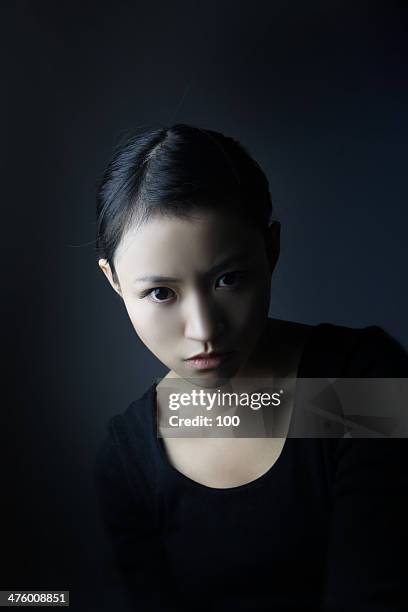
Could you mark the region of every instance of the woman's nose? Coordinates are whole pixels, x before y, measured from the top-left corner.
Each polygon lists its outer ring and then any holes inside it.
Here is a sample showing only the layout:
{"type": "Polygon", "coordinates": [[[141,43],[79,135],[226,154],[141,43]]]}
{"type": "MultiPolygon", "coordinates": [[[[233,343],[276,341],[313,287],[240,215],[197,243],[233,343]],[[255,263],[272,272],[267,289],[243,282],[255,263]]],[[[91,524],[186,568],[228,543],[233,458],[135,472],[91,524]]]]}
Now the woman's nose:
{"type": "Polygon", "coordinates": [[[186,305],[185,320],[185,336],[190,339],[196,340],[202,342],[212,342],[223,332],[224,324],[221,319],[221,314],[212,301],[202,296],[193,296],[186,305]]]}

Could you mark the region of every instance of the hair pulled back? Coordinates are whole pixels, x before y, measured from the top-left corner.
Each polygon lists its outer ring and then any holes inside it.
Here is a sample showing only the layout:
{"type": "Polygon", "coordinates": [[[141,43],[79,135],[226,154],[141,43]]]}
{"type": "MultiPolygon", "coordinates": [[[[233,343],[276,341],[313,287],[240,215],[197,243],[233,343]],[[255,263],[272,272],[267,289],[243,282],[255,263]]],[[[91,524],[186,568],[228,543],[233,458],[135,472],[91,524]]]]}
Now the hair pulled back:
{"type": "Polygon", "coordinates": [[[115,278],[114,255],[123,235],[131,226],[143,224],[154,216],[185,217],[197,210],[206,209],[231,212],[239,216],[249,225],[264,231],[269,225],[272,212],[272,204],[267,178],[258,164],[239,142],[216,131],[183,124],[177,124],[167,128],[149,128],[138,132],[119,145],[105,171],[97,193],[97,229],[96,246],[98,258],[107,259],[115,278]]]}

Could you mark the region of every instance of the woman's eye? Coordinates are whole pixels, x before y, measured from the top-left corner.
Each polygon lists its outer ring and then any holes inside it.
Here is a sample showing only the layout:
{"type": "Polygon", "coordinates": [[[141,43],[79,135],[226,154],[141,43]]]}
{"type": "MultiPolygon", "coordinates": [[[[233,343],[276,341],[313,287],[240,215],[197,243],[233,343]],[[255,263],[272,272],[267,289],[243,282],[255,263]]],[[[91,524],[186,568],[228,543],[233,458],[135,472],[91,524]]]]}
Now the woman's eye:
{"type": "Polygon", "coordinates": [[[243,274],[237,271],[233,271],[235,272],[228,273],[221,276],[218,280],[218,285],[222,288],[234,287],[238,284],[241,279],[242,275],[243,274]],[[221,285],[219,284],[221,281],[221,285]]]}
{"type": "Polygon", "coordinates": [[[165,287],[158,287],[148,291],[145,295],[148,295],[151,300],[155,302],[168,302],[173,296],[173,291],[165,287]]]}

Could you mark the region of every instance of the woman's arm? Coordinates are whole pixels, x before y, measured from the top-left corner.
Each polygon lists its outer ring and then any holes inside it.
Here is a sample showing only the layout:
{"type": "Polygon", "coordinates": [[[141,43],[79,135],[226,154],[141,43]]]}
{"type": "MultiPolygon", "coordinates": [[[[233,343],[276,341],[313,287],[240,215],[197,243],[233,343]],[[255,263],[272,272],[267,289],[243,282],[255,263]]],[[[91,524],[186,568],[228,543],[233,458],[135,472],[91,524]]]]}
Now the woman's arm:
{"type": "Polygon", "coordinates": [[[167,577],[164,565],[164,556],[154,514],[154,505],[150,503],[148,492],[141,481],[139,489],[135,485],[134,478],[130,481],[114,432],[114,420],[122,417],[114,417],[109,423],[109,433],[99,450],[95,464],[95,480],[102,518],[113,548],[114,555],[134,610],[144,612],[159,612],[177,609],[172,607],[170,591],[167,584],[167,577]]]}
{"type": "Polygon", "coordinates": [[[329,542],[326,589],[323,609],[331,612],[343,610],[361,612],[392,612],[408,610],[408,439],[345,439],[340,441],[337,453],[337,471],[333,494],[333,509],[329,542]]]}
{"type": "MultiPolygon", "coordinates": [[[[374,438],[368,439],[354,438],[339,440],[335,456],[337,469],[333,487],[333,508],[329,541],[326,586],[324,596],[323,610],[333,612],[344,610],[355,612],[400,612],[408,610],[408,438],[374,438]]],[[[408,377],[408,361],[405,350],[379,328],[373,327],[365,330],[364,339],[353,357],[354,364],[364,364],[361,376],[372,378],[408,377]]]]}

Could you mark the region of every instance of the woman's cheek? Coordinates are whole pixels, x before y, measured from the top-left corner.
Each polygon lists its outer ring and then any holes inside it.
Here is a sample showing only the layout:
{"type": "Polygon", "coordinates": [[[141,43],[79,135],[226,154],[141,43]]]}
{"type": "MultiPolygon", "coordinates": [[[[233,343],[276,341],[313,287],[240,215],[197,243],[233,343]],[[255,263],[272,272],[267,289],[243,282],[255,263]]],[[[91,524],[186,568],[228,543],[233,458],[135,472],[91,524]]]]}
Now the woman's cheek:
{"type": "Polygon", "coordinates": [[[229,309],[231,318],[231,320],[235,321],[235,326],[250,326],[268,313],[269,307],[269,295],[265,292],[264,287],[254,287],[246,293],[242,294],[241,298],[235,300],[229,309]]]}
{"type": "Polygon", "coordinates": [[[164,306],[149,304],[144,304],[139,307],[130,309],[129,308],[128,313],[134,328],[137,334],[142,341],[150,350],[156,354],[158,350],[162,349],[165,343],[171,336],[175,334],[175,326],[174,315],[166,311],[164,306]]]}

